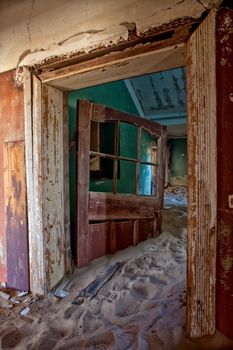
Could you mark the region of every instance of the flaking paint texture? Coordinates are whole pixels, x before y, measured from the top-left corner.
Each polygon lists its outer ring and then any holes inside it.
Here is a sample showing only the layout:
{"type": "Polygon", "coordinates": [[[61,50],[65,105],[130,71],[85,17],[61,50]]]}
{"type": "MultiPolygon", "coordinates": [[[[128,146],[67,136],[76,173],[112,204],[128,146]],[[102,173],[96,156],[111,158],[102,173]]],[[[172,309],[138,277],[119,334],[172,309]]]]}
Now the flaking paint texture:
{"type": "Polygon", "coordinates": [[[57,284],[63,278],[65,271],[65,249],[64,216],[64,209],[63,186],[64,177],[63,168],[63,109],[63,96],[62,92],[46,85],[43,89],[43,109],[42,113],[43,117],[42,126],[42,166],[43,176],[42,180],[43,184],[42,203],[43,231],[45,252],[46,288],[49,290],[57,284]]]}
{"type": "MultiPolygon", "coordinates": [[[[6,231],[5,208],[7,205],[4,198],[4,151],[4,143],[8,141],[18,141],[24,140],[24,133],[23,94],[23,90],[14,85],[14,71],[9,71],[4,73],[0,74],[0,94],[1,98],[0,109],[0,126],[1,124],[0,133],[0,282],[4,282],[7,281],[7,272],[6,241],[6,231]]],[[[21,167],[25,167],[23,163],[21,167]]]]}
{"type": "Polygon", "coordinates": [[[171,0],[149,0],[145,1],[135,0],[122,0],[117,2],[113,0],[106,1],[102,0],[95,1],[85,0],[70,0],[68,5],[66,0],[52,0],[48,1],[42,0],[28,0],[11,2],[11,7],[8,1],[2,0],[0,4],[0,36],[1,46],[0,59],[2,71],[14,68],[21,63],[28,65],[41,62],[51,57],[55,58],[63,55],[65,59],[79,52],[88,52],[99,47],[104,47],[128,40],[134,31],[139,35],[144,33],[148,30],[181,18],[200,18],[202,13],[214,6],[219,0],[204,0],[200,1],[194,0],[185,1],[171,0]]]}

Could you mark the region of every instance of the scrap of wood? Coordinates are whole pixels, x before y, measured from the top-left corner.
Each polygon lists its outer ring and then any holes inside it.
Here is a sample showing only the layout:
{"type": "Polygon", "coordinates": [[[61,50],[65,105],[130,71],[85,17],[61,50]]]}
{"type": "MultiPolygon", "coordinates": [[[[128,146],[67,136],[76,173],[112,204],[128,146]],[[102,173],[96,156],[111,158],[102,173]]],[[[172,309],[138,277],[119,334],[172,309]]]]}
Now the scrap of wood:
{"type": "Polygon", "coordinates": [[[72,303],[73,304],[79,305],[83,303],[85,298],[86,299],[92,300],[97,294],[104,284],[112,278],[112,277],[116,272],[122,265],[122,263],[121,262],[117,262],[112,264],[107,268],[107,269],[104,274],[99,275],[97,278],[84,288],[82,289],[72,303]]]}
{"type": "Polygon", "coordinates": [[[12,297],[10,295],[4,292],[0,291],[0,297],[5,298],[3,299],[8,300],[12,297]]]}

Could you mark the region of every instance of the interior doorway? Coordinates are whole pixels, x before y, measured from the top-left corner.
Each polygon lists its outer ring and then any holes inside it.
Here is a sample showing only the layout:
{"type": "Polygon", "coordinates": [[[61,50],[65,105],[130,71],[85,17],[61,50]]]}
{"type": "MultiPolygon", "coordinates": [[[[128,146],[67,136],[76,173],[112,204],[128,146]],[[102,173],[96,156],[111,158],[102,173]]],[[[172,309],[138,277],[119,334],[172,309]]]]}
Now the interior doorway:
{"type": "MultiPolygon", "coordinates": [[[[93,258],[122,249],[148,238],[158,236],[161,232],[161,220],[163,208],[162,200],[166,174],[166,185],[180,185],[187,186],[187,171],[186,90],[185,67],[149,74],[74,91],[69,94],[70,165],[70,184],[71,232],[73,251],[77,265],[82,266],[93,258]],[[82,238],[78,238],[77,232],[79,228],[83,231],[85,226],[83,221],[78,225],[78,194],[80,194],[80,205],[83,211],[85,200],[80,193],[87,185],[89,189],[89,205],[89,223],[90,237],[83,238],[85,244],[81,244],[82,238]],[[86,179],[77,179],[78,169],[87,169],[86,179]],[[98,110],[88,123],[91,107],[98,110]],[[169,141],[164,133],[161,140],[161,134],[169,129],[169,141]],[[81,118],[85,119],[85,128],[80,127],[81,118]],[[89,146],[92,153],[89,164],[89,146]],[[94,104],[103,102],[107,107],[94,104]],[[80,149],[86,154],[83,158],[80,153],[80,149]],[[82,164],[78,163],[78,159],[83,159],[82,164]],[[115,139],[116,131],[119,138],[115,139]],[[103,206],[100,201],[106,201],[103,206]],[[111,213],[111,207],[116,211],[111,213]],[[80,180],[82,184],[79,191],[80,180]],[[83,255],[81,260],[78,255],[83,255]],[[137,203],[141,209],[137,209],[137,203]],[[117,109],[111,110],[112,106],[117,109]]],[[[83,172],[79,176],[83,177],[83,172]]]]}
{"type": "Polygon", "coordinates": [[[163,39],[161,44],[155,43],[132,47],[129,55],[127,50],[120,50],[111,55],[90,59],[85,62],[59,67],[54,71],[43,71],[39,73],[39,80],[34,74],[31,81],[30,71],[25,71],[25,136],[27,140],[26,149],[27,182],[29,227],[30,283],[32,291],[44,293],[61,279],[69,264],[70,251],[69,232],[69,188],[67,188],[68,178],[67,91],[105,82],[142,74],[186,65],[187,73],[188,117],[188,158],[189,180],[188,231],[188,258],[187,331],[192,337],[215,333],[215,279],[216,257],[216,95],[215,72],[215,14],[213,10],[189,38],[185,29],[186,38],[179,36],[170,40],[163,39]],[[209,62],[208,69],[203,71],[206,62],[209,62]],[[56,133],[54,133],[54,119],[56,123],[56,133]]]}

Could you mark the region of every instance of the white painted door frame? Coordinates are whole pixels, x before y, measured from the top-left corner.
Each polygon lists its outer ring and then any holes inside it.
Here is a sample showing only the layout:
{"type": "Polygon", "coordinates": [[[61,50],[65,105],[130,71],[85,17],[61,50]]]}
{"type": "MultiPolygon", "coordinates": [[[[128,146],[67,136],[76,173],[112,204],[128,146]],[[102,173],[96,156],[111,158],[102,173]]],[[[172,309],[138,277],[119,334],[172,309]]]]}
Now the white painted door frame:
{"type": "Polygon", "coordinates": [[[212,11],[192,35],[187,44],[182,43],[168,48],[126,58],[119,63],[114,57],[108,61],[107,68],[103,69],[105,65],[92,64],[71,67],[61,70],[61,74],[40,75],[40,80],[32,75],[29,71],[25,69],[25,135],[28,206],[31,290],[36,293],[45,293],[58,281],[49,270],[51,266],[51,253],[59,262],[59,253],[63,260],[60,265],[56,265],[56,276],[62,277],[65,272],[69,270],[69,251],[70,247],[69,234],[69,194],[67,186],[68,178],[68,164],[64,157],[68,157],[68,142],[67,95],[62,90],[71,90],[137,75],[173,68],[184,65],[187,67],[188,127],[189,188],[188,195],[188,267],[187,290],[187,331],[190,336],[197,337],[215,333],[215,290],[216,244],[216,103],[215,64],[215,11],[212,11]],[[49,138],[52,131],[52,124],[54,117],[60,126],[63,120],[64,129],[60,127],[60,136],[66,146],[60,153],[63,163],[62,179],[59,179],[54,193],[49,181],[55,182],[53,167],[59,163],[48,150],[51,146],[44,137],[45,132],[49,138]],[[59,233],[51,227],[55,215],[51,208],[53,204],[47,194],[52,194],[53,201],[55,195],[59,195],[61,199],[61,226],[55,223],[59,233]],[[52,241],[48,244],[48,232],[52,228],[52,241]],[[58,249],[51,242],[63,242],[58,249]],[[183,56],[187,48],[187,59],[183,56]],[[50,86],[59,87],[61,90],[55,89],[50,86]],[[46,168],[47,160],[50,165],[46,168]],[[47,217],[45,213],[52,216],[47,217]]]}

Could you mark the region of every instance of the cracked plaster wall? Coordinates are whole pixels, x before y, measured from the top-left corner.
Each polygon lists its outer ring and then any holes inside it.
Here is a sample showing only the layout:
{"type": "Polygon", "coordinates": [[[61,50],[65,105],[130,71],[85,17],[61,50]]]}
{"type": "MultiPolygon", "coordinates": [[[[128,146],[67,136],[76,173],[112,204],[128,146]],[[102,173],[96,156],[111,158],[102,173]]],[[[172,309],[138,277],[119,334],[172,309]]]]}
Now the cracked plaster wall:
{"type": "Polygon", "coordinates": [[[30,65],[41,62],[47,58],[53,56],[65,55],[69,56],[75,52],[87,52],[102,45],[114,44],[122,40],[127,40],[130,27],[136,25],[137,35],[147,30],[183,17],[199,18],[206,9],[210,9],[220,1],[216,0],[127,0],[68,0],[29,0],[15,1],[1,0],[0,5],[0,72],[6,71],[15,68],[19,65],[30,65]]]}

